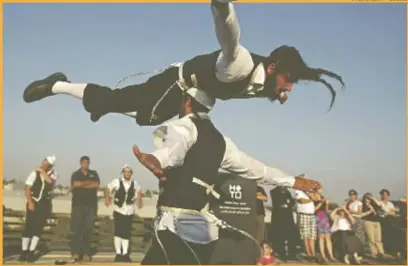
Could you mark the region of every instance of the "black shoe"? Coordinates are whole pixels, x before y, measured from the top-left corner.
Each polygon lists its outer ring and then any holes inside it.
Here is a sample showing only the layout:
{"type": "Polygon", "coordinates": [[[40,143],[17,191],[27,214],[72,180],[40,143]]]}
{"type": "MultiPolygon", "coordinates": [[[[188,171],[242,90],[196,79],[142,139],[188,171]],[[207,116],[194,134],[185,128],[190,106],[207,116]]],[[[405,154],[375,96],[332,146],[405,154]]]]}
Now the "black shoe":
{"type": "Polygon", "coordinates": [[[27,256],[26,261],[29,262],[35,262],[35,256],[34,251],[29,251],[27,254],[27,256]]]}
{"type": "Polygon", "coordinates": [[[44,79],[35,81],[28,85],[24,91],[23,97],[24,101],[28,103],[40,100],[46,97],[53,95],[52,90],[52,86],[58,81],[60,81],[67,82],[68,80],[65,74],[58,72],[52,74],[44,79]]]}
{"type": "Polygon", "coordinates": [[[18,261],[22,262],[26,262],[27,260],[28,251],[22,251],[18,259],[18,261]]]}
{"type": "Polygon", "coordinates": [[[115,262],[123,262],[123,258],[121,254],[116,254],[114,261],[115,262]]]}
{"type": "Polygon", "coordinates": [[[122,261],[126,263],[131,263],[132,261],[129,255],[130,254],[125,254],[127,255],[123,255],[123,260],[122,261]]]}

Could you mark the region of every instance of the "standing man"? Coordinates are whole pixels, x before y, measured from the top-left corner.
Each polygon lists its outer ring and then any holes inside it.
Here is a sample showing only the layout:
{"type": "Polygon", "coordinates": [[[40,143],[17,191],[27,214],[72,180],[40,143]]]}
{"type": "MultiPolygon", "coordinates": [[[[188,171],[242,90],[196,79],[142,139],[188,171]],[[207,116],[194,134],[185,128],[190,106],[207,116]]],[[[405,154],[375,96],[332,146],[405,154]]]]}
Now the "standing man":
{"type": "Polygon", "coordinates": [[[291,260],[296,260],[297,251],[297,247],[299,240],[299,234],[294,221],[293,209],[295,206],[295,201],[289,191],[286,187],[279,186],[270,191],[272,202],[271,236],[272,243],[279,256],[280,259],[284,261],[291,260]]]}
{"type": "Polygon", "coordinates": [[[265,239],[265,211],[264,202],[267,202],[268,198],[266,193],[263,187],[259,185],[257,187],[257,195],[256,193],[257,201],[257,230],[256,239],[260,245],[265,239]]]}
{"type": "Polygon", "coordinates": [[[105,193],[105,205],[108,207],[111,203],[111,195],[114,194],[114,210],[113,214],[114,220],[114,244],[116,253],[115,262],[125,262],[130,263],[131,261],[129,254],[129,243],[131,236],[132,224],[135,212],[135,201],[137,201],[137,205],[139,209],[142,208],[142,192],[138,183],[132,178],[133,172],[132,168],[128,165],[124,165],[121,171],[122,177],[115,179],[106,186],[105,193]]]}
{"type": "Polygon", "coordinates": [[[57,174],[52,170],[56,160],[56,156],[47,156],[41,163],[40,167],[30,173],[26,181],[25,196],[27,201],[26,212],[25,227],[22,234],[22,252],[19,258],[19,261],[24,262],[34,262],[34,253],[43,231],[43,227],[45,226],[47,217],[50,213],[51,203],[51,198],[49,194],[50,193],[57,178],[57,174]]]}
{"type": "Polygon", "coordinates": [[[209,211],[211,197],[219,199],[221,195],[214,189],[220,168],[244,178],[256,180],[261,184],[278,184],[299,189],[313,189],[321,187],[318,182],[306,179],[300,176],[295,177],[289,176],[277,169],[267,166],[242,152],[234,145],[232,141],[224,137],[215,127],[207,114],[214,105],[214,99],[201,90],[195,89],[190,89],[184,92],[179,115],[180,119],[171,121],[157,129],[154,133],[155,152],[149,153],[142,153],[136,144],[132,149],[139,162],[154,174],[159,180],[160,193],[157,205],[158,213],[155,226],[155,237],[151,246],[141,263],[153,265],[162,264],[209,264],[215,242],[218,238],[218,227],[227,228],[248,236],[246,232],[232,227],[209,211]]]}
{"type": "Polygon", "coordinates": [[[99,174],[94,170],[89,169],[90,159],[87,155],[80,158],[80,168],[72,174],[71,180],[72,196],[71,227],[71,252],[75,263],[81,260],[88,261],[92,261],[91,252],[91,239],[93,231],[94,219],[97,213],[97,191],[100,184],[99,174]]]}
{"type": "MultiPolygon", "coordinates": [[[[342,78],[333,72],[319,68],[312,68],[307,65],[296,48],[284,45],[279,47],[266,56],[250,53],[240,42],[240,28],[233,4],[227,0],[212,0],[211,7],[216,35],[221,49],[212,53],[199,55],[183,63],[179,63],[150,78],[144,83],[127,86],[121,89],[112,89],[106,86],[89,83],[70,83],[66,75],[62,73],[55,73],[43,79],[35,81],[28,85],[24,92],[23,98],[25,102],[34,102],[53,95],[66,94],[81,100],[86,111],[90,113],[91,121],[96,121],[108,113],[122,113],[136,117],[136,122],[140,125],[157,125],[177,115],[183,91],[193,88],[205,91],[213,98],[225,100],[241,98],[264,98],[273,101],[279,101],[282,105],[288,98],[288,94],[292,89],[293,85],[301,81],[312,81],[320,83],[329,89],[332,97],[330,108],[334,103],[336,92],[332,86],[323,76],[336,79],[344,86],[342,78]]],[[[260,21],[261,35],[274,30],[279,37],[280,26],[270,21],[260,21]]]]}
{"type": "Polygon", "coordinates": [[[306,192],[298,190],[295,192],[295,196],[297,203],[297,213],[298,225],[300,233],[301,240],[304,242],[304,246],[308,261],[317,261],[315,251],[315,241],[317,236],[317,232],[315,216],[315,207],[313,199],[314,199],[315,195],[310,192],[306,192]]]}

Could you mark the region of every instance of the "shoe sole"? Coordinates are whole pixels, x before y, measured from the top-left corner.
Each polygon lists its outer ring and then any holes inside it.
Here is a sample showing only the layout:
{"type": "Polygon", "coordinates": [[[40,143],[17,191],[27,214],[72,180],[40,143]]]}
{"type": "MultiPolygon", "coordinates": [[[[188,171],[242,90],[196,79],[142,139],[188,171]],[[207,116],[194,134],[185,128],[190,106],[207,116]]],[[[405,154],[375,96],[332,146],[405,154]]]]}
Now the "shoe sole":
{"type": "Polygon", "coordinates": [[[23,96],[24,101],[27,103],[38,101],[44,98],[53,95],[48,92],[48,90],[51,90],[50,85],[52,86],[55,82],[60,81],[68,81],[67,76],[64,74],[60,72],[56,72],[43,79],[35,81],[28,85],[24,91],[23,96]]]}

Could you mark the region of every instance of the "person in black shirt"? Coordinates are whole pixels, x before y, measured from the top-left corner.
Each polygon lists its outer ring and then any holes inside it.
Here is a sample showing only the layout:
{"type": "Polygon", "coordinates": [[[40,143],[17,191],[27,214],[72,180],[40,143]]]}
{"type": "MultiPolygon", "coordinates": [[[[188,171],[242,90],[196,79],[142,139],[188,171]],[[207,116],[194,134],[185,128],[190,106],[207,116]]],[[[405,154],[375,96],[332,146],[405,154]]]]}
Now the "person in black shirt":
{"type": "Polygon", "coordinates": [[[261,244],[265,239],[265,221],[264,223],[265,217],[265,211],[264,202],[267,202],[267,195],[263,187],[262,187],[258,185],[257,188],[257,195],[256,193],[257,201],[257,229],[256,240],[261,244]]]}
{"type": "Polygon", "coordinates": [[[272,208],[271,230],[268,230],[272,243],[279,255],[279,258],[284,261],[291,260],[296,260],[297,244],[300,243],[300,236],[294,220],[293,209],[296,203],[288,189],[284,187],[279,186],[270,191],[273,209],[272,208]]]}
{"type": "Polygon", "coordinates": [[[97,213],[97,191],[99,187],[100,181],[98,173],[94,170],[89,169],[90,159],[87,155],[80,158],[80,169],[74,172],[71,177],[72,197],[71,226],[71,251],[74,261],[78,261],[82,259],[89,261],[91,260],[91,239],[95,217],[97,213]]]}

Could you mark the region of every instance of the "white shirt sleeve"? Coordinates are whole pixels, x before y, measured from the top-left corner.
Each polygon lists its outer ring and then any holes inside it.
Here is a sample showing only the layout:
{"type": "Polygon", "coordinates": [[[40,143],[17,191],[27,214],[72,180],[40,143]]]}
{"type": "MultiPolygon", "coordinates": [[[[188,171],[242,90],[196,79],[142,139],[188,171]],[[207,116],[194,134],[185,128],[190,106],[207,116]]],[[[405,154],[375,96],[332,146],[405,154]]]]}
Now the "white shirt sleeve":
{"type": "Polygon", "coordinates": [[[141,190],[141,186],[137,183],[139,182],[134,181],[134,189],[136,193],[136,194],[140,192],[141,190]]]}
{"type": "Polygon", "coordinates": [[[295,180],[294,176],[289,176],[281,170],[271,167],[267,166],[263,163],[247,155],[238,149],[234,143],[228,138],[224,137],[226,144],[226,149],[223,160],[221,165],[221,169],[237,175],[243,178],[250,179],[259,180],[258,184],[267,185],[277,185],[289,187],[293,187],[295,180]]]}
{"type": "MultiPolygon", "coordinates": [[[[254,63],[250,54],[249,51],[242,46],[239,41],[240,37],[240,28],[233,3],[228,3],[226,9],[220,10],[213,3],[211,6],[217,39],[221,47],[221,52],[216,64],[216,77],[223,82],[231,82],[243,79],[247,77],[251,73],[254,63]]],[[[218,0],[216,1],[223,2],[218,0]]]]}
{"type": "Polygon", "coordinates": [[[48,173],[51,179],[53,179],[55,182],[58,178],[58,173],[55,171],[53,170],[49,172],[48,173]]]}
{"type": "Polygon", "coordinates": [[[195,124],[188,118],[184,119],[180,119],[175,123],[169,123],[164,131],[162,126],[161,129],[165,134],[162,140],[161,147],[157,149],[151,153],[160,162],[162,169],[171,168],[181,166],[184,162],[185,157],[187,153],[192,146],[197,140],[198,133],[195,124]]]}
{"type": "Polygon", "coordinates": [[[33,185],[35,181],[37,176],[36,171],[32,171],[28,176],[26,181],[25,184],[25,185],[30,186],[32,186],[33,185]]]}
{"type": "Polygon", "coordinates": [[[309,199],[309,198],[303,191],[297,190],[295,192],[295,198],[296,200],[303,199],[309,199]]]}
{"type": "Polygon", "coordinates": [[[107,185],[107,187],[111,192],[115,190],[118,190],[120,186],[120,183],[118,178],[117,178],[113,180],[107,185]]]}

